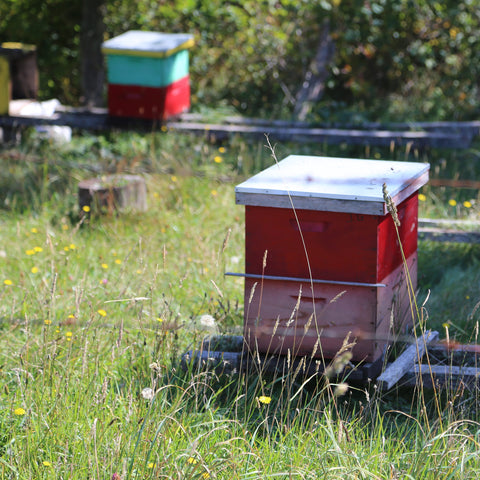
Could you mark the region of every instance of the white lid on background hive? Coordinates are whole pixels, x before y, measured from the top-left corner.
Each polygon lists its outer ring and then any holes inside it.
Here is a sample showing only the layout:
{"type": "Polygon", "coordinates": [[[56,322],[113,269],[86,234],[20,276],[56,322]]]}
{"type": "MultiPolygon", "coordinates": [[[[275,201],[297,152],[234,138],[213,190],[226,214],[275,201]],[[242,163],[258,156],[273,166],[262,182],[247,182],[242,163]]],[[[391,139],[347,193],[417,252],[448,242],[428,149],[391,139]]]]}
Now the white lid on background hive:
{"type": "Polygon", "coordinates": [[[107,54],[128,55],[137,56],[160,57],[160,58],[169,56],[181,50],[188,49],[194,45],[194,38],[192,34],[176,33],[167,33],[132,30],[106,41],[102,45],[102,53],[107,54]]]}
{"type": "Polygon", "coordinates": [[[286,208],[293,206],[298,209],[382,215],[388,213],[383,194],[383,185],[386,184],[388,192],[395,204],[399,204],[428,182],[429,164],[425,163],[309,156],[291,155],[285,159],[250,178],[236,187],[236,203],[247,205],[286,208]]]}

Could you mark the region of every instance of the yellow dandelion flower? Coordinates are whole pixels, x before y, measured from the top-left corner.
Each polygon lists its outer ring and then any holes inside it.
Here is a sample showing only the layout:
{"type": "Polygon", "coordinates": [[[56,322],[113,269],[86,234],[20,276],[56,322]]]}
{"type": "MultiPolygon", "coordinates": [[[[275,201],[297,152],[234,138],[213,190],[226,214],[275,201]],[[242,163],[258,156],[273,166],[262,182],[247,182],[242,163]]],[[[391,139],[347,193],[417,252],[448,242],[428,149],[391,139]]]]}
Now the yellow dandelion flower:
{"type": "Polygon", "coordinates": [[[159,196],[158,192],[154,192],[153,194],[154,198],[159,198],[159,196]]]}
{"type": "Polygon", "coordinates": [[[221,146],[223,147],[219,147],[219,150],[218,148],[219,153],[225,153],[226,150],[225,147],[221,146]]]}
{"type": "Polygon", "coordinates": [[[116,260],[115,258],[115,263],[117,264],[121,264],[122,262],[122,260],[117,258],[116,260]]]}
{"type": "Polygon", "coordinates": [[[138,274],[142,274],[142,270],[141,269],[137,269],[136,272],[138,274]]]}
{"type": "Polygon", "coordinates": [[[73,314],[69,314],[67,318],[70,319],[75,319],[75,315],[73,314]]]}
{"type": "Polygon", "coordinates": [[[30,256],[32,255],[36,255],[34,254],[36,253],[34,249],[27,249],[25,253],[30,256]]]}
{"type": "Polygon", "coordinates": [[[96,312],[103,317],[104,317],[108,314],[107,313],[104,309],[100,309],[96,312]]]}
{"type": "Polygon", "coordinates": [[[70,228],[69,227],[67,224],[62,224],[62,230],[66,231],[70,228]]]}
{"type": "Polygon", "coordinates": [[[208,472],[204,472],[202,475],[203,480],[204,479],[208,479],[210,478],[210,474],[208,472]]]}
{"type": "Polygon", "coordinates": [[[86,205],[82,207],[82,210],[86,213],[90,212],[91,210],[89,206],[87,205],[86,205]]]}
{"type": "Polygon", "coordinates": [[[465,299],[469,300],[471,298],[469,297],[471,296],[467,295],[466,294],[465,299]]]}
{"type": "Polygon", "coordinates": [[[70,247],[68,246],[64,246],[64,248],[63,248],[65,252],[66,252],[70,251],[70,247]]]}
{"type": "Polygon", "coordinates": [[[42,462],[43,466],[48,467],[52,466],[51,462],[47,461],[44,461],[42,462]]]}
{"type": "Polygon", "coordinates": [[[457,204],[456,200],[452,199],[451,198],[448,202],[449,205],[453,207],[457,205],[457,204]]]}
{"type": "Polygon", "coordinates": [[[163,321],[163,319],[159,317],[158,316],[157,321],[160,323],[164,322],[163,321]]]}
{"type": "Polygon", "coordinates": [[[18,416],[22,416],[26,414],[25,408],[24,410],[22,407],[19,407],[14,410],[14,414],[18,416]]]}
{"type": "Polygon", "coordinates": [[[38,229],[34,227],[31,229],[31,233],[38,233],[38,229]]]}
{"type": "Polygon", "coordinates": [[[67,331],[65,335],[67,336],[65,337],[72,337],[73,335],[74,334],[70,331],[67,331]]]}
{"type": "Polygon", "coordinates": [[[263,404],[269,404],[271,401],[271,397],[267,396],[260,396],[259,398],[258,396],[258,401],[263,404]]]}
{"type": "Polygon", "coordinates": [[[35,252],[39,253],[43,251],[43,248],[38,246],[35,246],[34,249],[35,252]]]}
{"type": "Polygon", "coordinates": [[[424,194],[419,194],[418,196],[418,200],[422,202],[425,202],[427,198],[424,194]]]}
{"type": "Polygon", "coordinates": [[[45,319],[44,322],[44,324],[48,326],[49,325],[51,325],[52,321],[49,319],[45,319]]]}
{"type": "Polygon", "coordinates": [[[214,162],[218,164],[222,163],[223,159],[221,156],[215,156],[214,158],[214,162]]]}
{"type": "Polygon", "coordinates": [[[217,196],[218,192],[215,190],[211,190],[211,195],[213,196],[217,196]]]}
{"type": "Polygon", "coordinates": [[[469,201],[465,201],[464,200],[463,205],[466,208],[470,208],[472,207],[472,203],[469,201]]]}
{"type": "Polygon", "coordinates": [[[69,248],[72,250],[76,249],[76,245],[72,243],[70,245],[69,243],[69,248]]]}
{"type": "Polygon", "coordinates": [[[171,181],[173,182],[177,182],[178,178],[177,180],[177,177],[173,175],[172,177],[171,175],[171,181]]]}
{"type": "Polygon", "coordinates": [[[4,285],[9,286],[13,285],[13,282],[9,279],[5,279],[4,281],[4,285]]]}
{"type": "Polygon", "coordinates": [[[194,465],[198,463],[198,462],[194,457],[190,457],[187,459],[187,463],[194,465]]]}
{"type": "Polygon", "coordinates": [[[149,462],[147,466],[148,469],[152,469],[156,467],[156,464],[152,462],[149,462]]]}
{"type": "Polygon", "coordinates": [[[31,268],[31,273],[34,274],[38,273],[39,270],[37,266],[36,268],[35,266],[31,268]]]}
{"type": "Polygon", "coordinates": [[[101,266],[103,269],[108,269],[108,264],[104,263],[102,263],[101,266]]]}

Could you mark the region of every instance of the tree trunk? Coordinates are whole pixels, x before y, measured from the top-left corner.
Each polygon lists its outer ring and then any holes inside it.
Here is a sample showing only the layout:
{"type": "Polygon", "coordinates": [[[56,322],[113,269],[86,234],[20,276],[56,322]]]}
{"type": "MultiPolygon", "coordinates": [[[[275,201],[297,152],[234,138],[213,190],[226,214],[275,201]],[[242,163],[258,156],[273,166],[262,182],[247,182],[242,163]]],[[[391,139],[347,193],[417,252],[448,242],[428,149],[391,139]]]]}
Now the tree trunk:
{"type": "Polygon", "coordinates": [[[329,20],[324,20],[316,55],[312,61],[306,74],[302,87],[297,95],[297,99],[294,111],[294,115],[300,120],[303,121],[311,110],[313,103],[318,101],[321,97],[325,89],[325,82],[328,76],[328,66],[334,54],[335,48],[333,41],[330,35],[330,29],[329,20]]]}
{"type": "Polygon", "coordinates": [[[106,0],[83,0],[82,7],[82,18],[80,38],[81,80],[82,95],[81,103],[86,106],[91,107],[99,107],[104,105],[104,83],[105,77],[104,58],[100,48],[104,38],[105,27],[104,22],[105,6],[106,0]]]}

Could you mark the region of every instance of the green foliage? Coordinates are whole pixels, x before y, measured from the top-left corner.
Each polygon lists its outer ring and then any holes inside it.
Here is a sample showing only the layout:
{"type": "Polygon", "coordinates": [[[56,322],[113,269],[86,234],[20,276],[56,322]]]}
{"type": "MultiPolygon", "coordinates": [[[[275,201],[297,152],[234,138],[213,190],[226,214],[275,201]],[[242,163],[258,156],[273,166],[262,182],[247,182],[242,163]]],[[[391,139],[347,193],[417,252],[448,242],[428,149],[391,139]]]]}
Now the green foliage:
{"type": "Polygon", "coordinates": [[[79,100],[79,38],[82,0],[67,1],[59,0],[32,1],[28,0],[5,0],[0,3],[0,42],[18,42],[35,45],[37,49],[38,66],[40,74],[40,98],[47,98],[57,97],[67,104],[77,104],[79,100]]]}
{"type": "MultiPolygon", "coordinates": [[[[0,211],[0,331],[0,470],[4,478],[152,478],[205,479],[290,478],[477,478],[480,471],[478,390],[425,393],[419,383],[416,389],[382,394],[368,384],[358,388],[335,383],[332,378],[304,379],[300,370],[291,374],[266,374],[259,366],[253,375],[238,374],[221,377],[190,362],[184,372],[180,366],[180,354],[197,346],[207,333],[197,318],[205,313],[213,316],[221,333],[240,329],[242,321],[243,281],[224,277],[224,270],[239,271],[243,262],[243,208],[234,205],[233,186],[243,177],[273,162],[262,141],[247,143],[236,137],[219,146],[191,135],[175,133],[113,133],[103,136],[75,136],[70,145],[56,146],[38,138],[33,132],[18,149],[0,149],[0,164],[10,181],[1,185],[0,199],[9,198],[0,211]],[[114,172],[140,173],[148,180],[148,212],[92,217],[80,224],[75,187],[80,178],[114,172]]],[[[441,322],[447,322],[452,337],[469,339],[478,318],[478,251],[475,247],[447,248],[437,244],[421,242],[419,271],[431,274],[428,328],[442,329],[441,322]],[[467,317],[463,325],[455,322],[458,317],[467,317]]],[[[405,158],[406,151],[354,151],[312,145],[278,145],[280,159],[292,150],[315,154],[343,152],[405,158]]],[[[422,214],[429,213],[432,190],[421,206],[422,214]]],[[[421,279],[423,289],[428,279],[421,279]]]]}
{"type": "MultiPolygon", "coordinates": [[[[111,0],[106,3],[106,36],[110,38],[132,28],[171,32],[189,32],[195,35],[196,45],[191,52],[191,71],[194,107],[228,105],[243,113],[268,117],[288,117],[311,60],[315,55],[323,21],[328,20],[336,51],[323,99],[312,112],[312,120],[330,121],[347,120],[338,113],[347,112],[349,121],[416,119],[470,119],[478,113],[478,82],[480,65],[476,57],[480,41],[479,17],[476,3],[468,0],[440,2],[401,0],[337,0],[312,2],[287,0],[255,2],[179,0],[160,2],[111,0]]],[[[48,0],[44,2],[28,0],[7,0],[0,5],[0,39],[27,42],[38,46],[42,98],[57,96],[66,104],[79,102],[78,50],[81,8],[81,1],[48,0]]]]}

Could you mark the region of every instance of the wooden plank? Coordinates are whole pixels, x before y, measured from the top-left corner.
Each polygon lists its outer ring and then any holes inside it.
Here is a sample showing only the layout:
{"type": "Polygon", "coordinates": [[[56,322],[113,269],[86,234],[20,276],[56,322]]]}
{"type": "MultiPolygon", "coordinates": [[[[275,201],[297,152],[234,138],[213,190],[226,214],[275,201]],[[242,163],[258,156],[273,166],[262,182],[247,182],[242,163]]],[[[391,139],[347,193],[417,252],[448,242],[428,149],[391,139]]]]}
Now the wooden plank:
{"type": "Polygon", "coordinates": [[[227,352],[203,350],[191,350],[182,355],[181,364],[183,370],[188,371],[192,368],[195,369],[206,370],[204,369],[213,370],[218,374],[232,374],[239,373],[242,356],[242,352],[227,352]]]}
{"type": "Polygon", "coordinates": [[[423,218],[418,220],[418,239],[424,240],[444,242],[465,243],[480,243],[480,223],[475,221],[448,219],[425,219],[423,218]]]}
{"type": "MultiPolygon", "coordinates": [[[[309,357],[298,357],[290,358],[284,355],[272,355],[256,354],[247,350],[239,351],[211,351],[204,349],[200,350],[191,350],[182,355],[181,368],[185,371],[212,370],[218,375],[226,374],[231,375],[243,372],[260,375],[264,374],[282,376],[290,374],[303,378],[317,375],[322,376],[331,360],[323,361],[319,359],[313,359],[309,357]]],[[[351,383],[358,383],[365,384],[375,378],[382,369],[382,358],[372,363],[349,364],[339,373],[338,378],[344,379],[351,383]]]]}
{"type": "Polygon", "coordinates": [[[413,366],[411,371],[407,372],[400,382],[400,386],[405,387],[414,387],[420,384],[420,378],[424,387],[429,388],[444,386],[452,390],[465,386],[468,387],[478,384],[480,371],[477,367],[468,367],[449,365],[432,365],[422,364],[413,366]]]}
{"type": "Polygon", "coordinates": [[[377,378],[377,385],[381,390],[386,391],[393,387],[407,372],[411,371],[414,366],[422,357],[425,352],[427,344],[439,339],[439,333],[435,331],[428,331],[419,338],[415,343],[410,345],[395,361],[388,365],[382,374],[377,378]]]}
{"type": "Polygon", "coordinates": [[[452,219],[448,218],[440,219],[419,218],[418,223],[419,227],[434,228],[453,228],[460,229],[463,231],[469,231],[477,229],[480,229],[480,222],[478,221],[467,220],[459,219],[452,219]]]}
{"type": "Polygon", "coordinates": [[[480,243],[480,232],[471,232],[463,231],[447,230],[436,228],[430,228],[422,227],[418,229],[418,236],[419,240],[423,240],[441,242],[464,243],[480,243]]]}
{"type": "Polygon", "coordinates": [[[439,187],[437,186],[443,187],[458,188],[473,189],[477,190],[480,189],[480,181],[470,180],[448,179],[429,179],[429,185],[432,186],[439,187]]]}
{"type": "MultiPolygon", "coordinates": [[[[480,121],[465,121],[451,122],[447,121],[427,122],[388,122],[384,123],[376,122],[348,123],[326,122],[309,122],[294,120],[253,118],[236,115],[227,115],[222,117],[222,122],[227,124],[250,125],[271,125],[280,127],[309,128],[317,127],[322,128],[333,128],[359,130],[379,130],[412,131],[417,130],[439,132],[454,132],[468,137],[475,136],[480,134],[480,121]]],[[[208,117],[197,113],[184,113],[180,118],[180,120],[202,122],[208,121],[208,117]]]]}
{"type": "Polygon", "coordinates": [[[303,143],[307,142],[316,143],[364,145],[388,146],[395,145],[408,145],[412,148],[423,148],[428,146],[438,148],[469,148],[469,143],[464,136],[458,134],[414,131],[363,130],[355,130],[328,128],[281,128],[270,126],[257,126],[210,124],[191,122],[187,123],[181,122],[171,122],[167,125],[178,131],[187,131],[200,134],[205,134],[218,140],[225,139],[234,134],[248,135],[253,137],[262,138],[266,135],[278,141],[287,141],[303,143]]]}
{"type": "MultiPolygon", "coordinates": [[[[449,131],[439,132],[399,130],[393,131],[381,129],[364,130],[360,129],[303,127],[277,126],[273,123],[262,125],[225,124],[184,121],[170,121],[165,124],[171,129],[182,132],[205,135],[216,140],[222,140],[234,135],[243,135],[261,139],[267,134],[276,141],[294,142],[303,143],[307,142],[314,143],[362,145],[371,145],[391,147],[392,145],[403,146],[408,145],[412,148],[423,148],[427,147],[442,148],[469,148],[470,140],[463,135],[449,131]]],[[[110,117],[108,114],[100,112],[72,111],[60,111],[51,117],[0,116],[0,127],[9,128],[43,125],[67,125],[74,128],[98,131],[113,129],[127,129],[146,131],[151,131],[158,128],[158,122],[131,118],[110,117]]]]}

